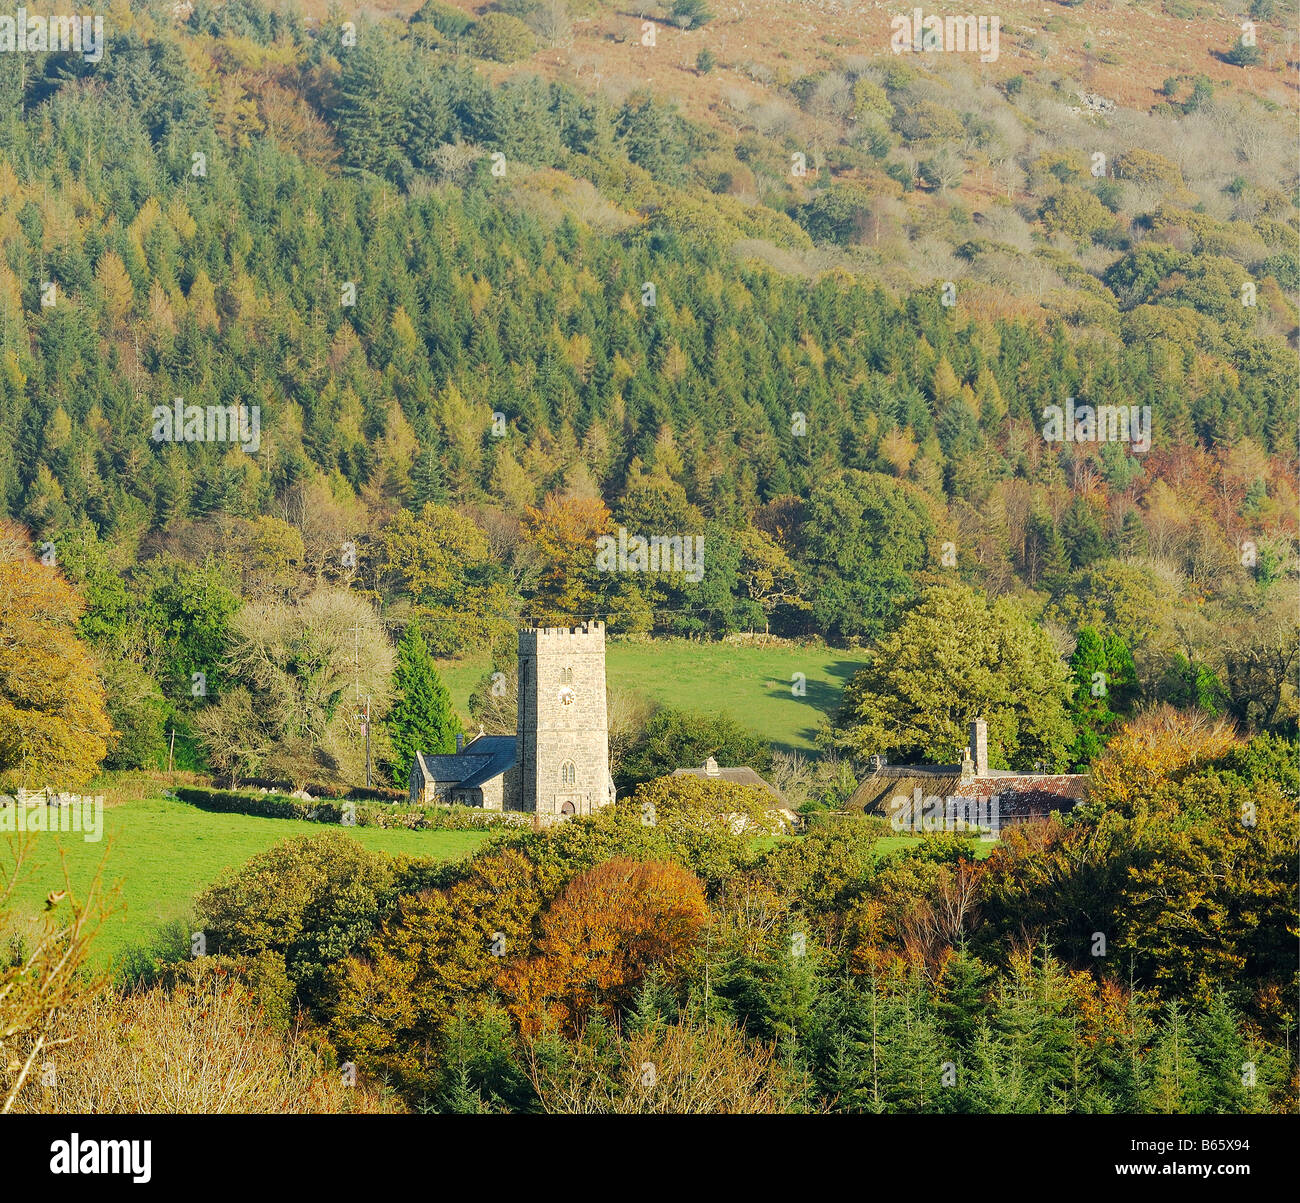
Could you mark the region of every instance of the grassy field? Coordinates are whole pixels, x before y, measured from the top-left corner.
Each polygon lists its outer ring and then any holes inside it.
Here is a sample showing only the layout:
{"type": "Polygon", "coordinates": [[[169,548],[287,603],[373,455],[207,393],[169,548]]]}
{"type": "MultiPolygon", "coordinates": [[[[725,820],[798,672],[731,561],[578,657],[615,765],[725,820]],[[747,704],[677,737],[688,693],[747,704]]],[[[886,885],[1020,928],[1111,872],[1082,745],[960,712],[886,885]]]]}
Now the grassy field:
{"type": "MultiPolygon", "coordinates": [[[[724,712],[782,749],[807,752],[813,748],[813,740],[820,718],[836,708],[842,688],[863,661],[851,654],[819,644],[791,646],[753,646],[728,643],[702,643],[683,640],[657,640],[646,642],[611,641],[607,646],[606,664],[609,687],[637,690],[648,697],[677,708],[724,712]],[[798,698],[791,693],[795,672],[806,677],[806,695],[798,698]]],[[[438,663],[458,711],[468,723],[468,699],[473,688],[490,669],[487,655],[438,663]]]]}
{"type": "MultiPolygon", "coordinates": [[[[238,865],[283,839],[341,830],[368,848],[388,853],[454,859],[474,851],[487,837],[486,831],[397,831],[368,828],[325,827],[314,823],[210,812],[167,798],[154,797],[110,808],[105,815],[105,840],[89,844],[74,833],[42,834],[15,897],[14,913],[20,918],[39,914],[47,892],[64,887],[58,850],[64,849],[74,888],[83,892],[105,856],[105,883],[120,883],[119,908],[98,935],[92,960],[104,967],[114,962],[133,944],[146,943],[159,927],[188,917],[194,897],[226,869],[238,865]]],[[[916,846],[919,836],[886,836],[877,841],[876,854],[885,856],[916,846]]],[[[994,843],[976,842],[973,847],[978,858],[989,855],[994,843]]]]}
{"type": "Polygon", "coordinates": [[[184,803],[159,797],[107,809],[103,843],[86,843],[75,833],[39,835],[34,866],[17,889],[15,911],[20,916],[38,913],[48,892],[64,886],[58,848],[63,847],[74,887],[83,891],[107,851],[105,882],[121,881],[122,910],[107,922],[96,940],[95,959],[105,965],[131,944],[145,940],[157,926],[185,917],[196,894],[218,877],[224,868],[237,866],[283,839],[342,830],[365,846],[378,851],[451,859],[473,852],[488,836],[480,831],[396,831],[371,828],[325,827],[316,823],[206,812],[184,803]]]}

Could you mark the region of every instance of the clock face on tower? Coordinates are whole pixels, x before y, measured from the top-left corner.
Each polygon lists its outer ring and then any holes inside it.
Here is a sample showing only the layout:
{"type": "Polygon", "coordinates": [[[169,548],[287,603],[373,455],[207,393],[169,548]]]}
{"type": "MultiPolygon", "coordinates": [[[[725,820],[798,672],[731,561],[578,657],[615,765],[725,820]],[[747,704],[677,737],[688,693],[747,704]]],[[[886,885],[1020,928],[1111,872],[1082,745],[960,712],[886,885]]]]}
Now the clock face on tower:
{"type": "Polygon", "coordinates": [[[572,705],[576,697],[576,695],[572,687],[564,686],[559,689],[557,697],[560,704],[567,707],[572,705]]]}

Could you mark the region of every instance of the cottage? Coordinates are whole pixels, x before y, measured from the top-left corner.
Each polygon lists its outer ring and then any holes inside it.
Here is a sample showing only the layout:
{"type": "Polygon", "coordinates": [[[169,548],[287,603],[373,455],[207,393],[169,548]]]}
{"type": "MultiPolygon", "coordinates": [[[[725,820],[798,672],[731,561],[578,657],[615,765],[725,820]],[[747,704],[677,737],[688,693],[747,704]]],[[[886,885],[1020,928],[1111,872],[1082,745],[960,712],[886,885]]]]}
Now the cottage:
{"type": "Polygon", "coordinates": [[[761,788],[768,793],[776,804],[770,808],[772,812],[779,813],[785,823],[791,828],[798,827],[799,817],[783,805],[781,795],[753,769],[747,766],[733,767],[720,767],[712,756],[700,768],[676,768],[671,776],[691,776],[712,780],[721,780],[741,785],[761,788]]]}
{"type": "Polygon", "coordinates": [[[960,765],[887,765],[881,757],[873,758],[872,770],[845,804],[846,811],[881,815],[892,818],[901,813],[917,814],[925,802],[936,800],[965,812],[961,803],[997,799],[997,821],[1001,827],[1048,816],[1052,811],[1068,811],[1087,798],[1088,778],[1086,774],[1051,774],[993,769],[989,768],[987,724],[982,717],[970,723],[970,743],[960,765]]]}

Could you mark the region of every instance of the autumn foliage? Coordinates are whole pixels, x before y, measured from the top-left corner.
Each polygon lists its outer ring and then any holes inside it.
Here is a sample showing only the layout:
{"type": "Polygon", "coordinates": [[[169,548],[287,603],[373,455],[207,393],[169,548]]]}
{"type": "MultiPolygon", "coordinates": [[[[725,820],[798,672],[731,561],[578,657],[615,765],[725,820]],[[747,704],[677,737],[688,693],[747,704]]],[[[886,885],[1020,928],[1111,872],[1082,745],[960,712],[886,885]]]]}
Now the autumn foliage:
{"type": "Polygon", "coordinates": [[[85,603],[57,567],[40,562],[32,555],[26,530],[13,524],[0,522],[0,718],[0,788],[80,787],[94,774],[106,753],[112,731],[96,666],[75,629],[85,603]]]}
{"type": "Polygon", "coordinates": [[[1145,712],[1123,727],[1109,744],[1104,755],[1092,766],[1090,788],[1092,800],[1129,813],[1141,799],[1148,798],[1161,784],[1188,769],[1214,760],[1226,754],[1238,741],[1231,724],[1225,720],[1208,717],[1203,711],[1161,705],[1145,712]]]}
{"type": "Polygon", "coordinates": [[[543,916],[537,954],[504,969],[500,984],[523,1031],[533,1032],[550,1020],[570,1031],[577,1029],[589,1013],[625,1006],[651,966],[660,966],[670,975],[679,968],[709,917],[703,887],[692,873],[675,865],[618,858],[577,876],[543,916]]]}

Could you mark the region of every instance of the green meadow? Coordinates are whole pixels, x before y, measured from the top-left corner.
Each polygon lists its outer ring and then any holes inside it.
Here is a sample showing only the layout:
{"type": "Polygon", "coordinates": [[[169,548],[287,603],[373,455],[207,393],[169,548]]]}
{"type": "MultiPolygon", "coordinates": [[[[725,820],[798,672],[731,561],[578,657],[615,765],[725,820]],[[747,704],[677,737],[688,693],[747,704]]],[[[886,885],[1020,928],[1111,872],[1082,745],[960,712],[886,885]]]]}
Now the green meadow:
{"type": "Polygon", "coordinates": [[[64,888],[59,849],[63,849],[73,889],[83,894],[102,861],[105,885],[120,883],[117,912],[108,919],[95,940],[94,959],[102,965],[114,961],[130,945],[147,941],[157,927],[187,917],[194,897],[228,868],[235,867],[282,840],[340,830],[368,848],[389,853],[453,860],[474,851],[487,837],[486,831],[417,831],[332,827],[310,822],[208,812],[182,802],[156,797],[106,809],[103,842],[85,842],[79,833],[42,833],[37,837],[34,854],[16,891],[14,911],[19,918],[40,913],[48,892],[64,888]]]}
{"type": "MultiPolygon", "coordinates": [[[[130,946],[149,943],[160,927],[189,919],[194,897],[229,868],[238,867],[260,852],[285,839],[340,830],[370,850],[450,860],[470,854],[489,837],[486,831],[416,831],[330,826],[308,822],[209,812],[179,801],[156,796],[107,809],[102,842],[85,842],[78,833],[40,833],[15,895],[13,913],[20,920],[40,914],[48,892],[64,888],[61,850],[75,891],[82,896],[102,863],[104,884],[117,887],[115,910],[96,937],[92,960],[105,967],[117,961],[130,946]]],[[[876,853],[883,857],[918,845],[918,836],[885,836],[877,841],[876,853]]],[[[974,852],[980,859],[992,851],[992,843],[975,843],[974,852]]]]}
{"type": "MultiPolygon", "coordinates": [[[[725,713],[785,751],[813,751],[814,739],[821,718],[835,711],[843,687],[863,662],[858,654],[818,643],[792,645],[751,645],[669,639],[647,641],[609,641],[605,654],[609,688],[630,689],[672,707],[725,713]],[[805,676],[803,697],[792,692],[796,672],[805,676]]],[[[491,668],[486,652],[480,656],[440,662],[438,668],[462,717],[468,722],[468,699],[474,687],[491,668]]]]}

